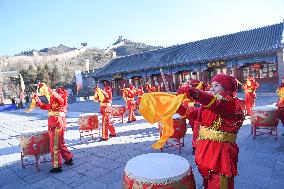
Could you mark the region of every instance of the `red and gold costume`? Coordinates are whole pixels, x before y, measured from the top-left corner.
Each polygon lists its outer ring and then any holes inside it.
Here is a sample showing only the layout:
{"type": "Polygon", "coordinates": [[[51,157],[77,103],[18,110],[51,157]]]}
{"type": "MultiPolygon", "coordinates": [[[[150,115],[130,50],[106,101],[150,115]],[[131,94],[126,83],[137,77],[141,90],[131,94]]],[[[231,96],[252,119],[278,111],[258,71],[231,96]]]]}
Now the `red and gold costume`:
{"type": "Polygon", "coordinates": [[[279,117],[281,121],[283,126],[284,126],[284,84],[283,80],[284,82],[284,77],[282,77],[282,81],[281,85],[277,88],[276,92],[279,96],[279,99],[276,105],[278,107],[279,113],[279,117]]]}
{"type": "Polygon", "coordinates": [[[139,106],[142,96],[144,93],[143,86],[140,86],[140,87],[136,89],[137,102],[137,106],[139,106]]]}
{"type": "MultiPolygon", "coordinates": [[[[193,154],[195,153],[196,145],[196,143],[198,136],[199,125],[194,123],[192,120],[189,120],[189,123],[192,129],[193,134],[192,135],[192,142],[193,154]]],[[[198,80],[189,80],[187,84],[185,84],[185,85],[196,88],[197,89],[201,90],[205,90],[206,86],[203,82],[201,82],[198,80]]],[[[198,102],[197,104],[193,99],[189,99],[187,98],[183,101],[183,105],[187,107],[194,115],[194,111],[191,110],[195,109],[194,106],[198,106],[198,102]]],[[[179,91],[178,92],[179,94],[179,91]]]]}
{"type": "Polygon", "coordinates": [[[103,90],[97,87],[95,89],[94,101],[99,101],[100,103],[100,112],[102,115],[102,139],[104,140],[108,140],[109,136],[108,130],[110,132],[110,136],[116,136],[116,133],[110,118],[111,116],[112,108],[111,110],[112,96],[112,90],[109,86],[105,86],[103,90]]]}
{"type": "Polygon", "coordinates": [[[128,122],[136,121],[135,115],[134,113],[136,102],[135,104],[134,98],[136,94],[136,90],[133,85],[129,85],[131,86],[129,88],[125,88],[123,92],[123,98],[125,99],[129,115],[128,113],[128,122]]]}
{"type": "Polygon", "coordinates": [[[72,159],[73,155],[67,148],[64,141],[64,133],[66,129],[66,117],[65,117],[67,110],[67,98],[68,92],[62,87],[57,88],[56,91],[51,90],[53,89],[47,88],[45,84],[42,88],[44,90],[48,90],[48,94],[46,95],[49,100],[49,104],[43,104],[37,96],[35,98],[36,104],[40,109],[44,110],[48,110],[48,129],[50,140],[50,151],[52,160],[52,164],[54,168],[61,168],[62,164],[61,157],[66,161],[70,161],[72,159]]]}
{"type": "Polygon", "coordinates": [[[259,85],[255,80],[253,77],[248,77],[245,83],[242,87],[244,89],[245,97],[246,107],[247,115],[249,115],[250,116],[252,112],[252,107],[255,106],[256,93],[255,92],[259,85]]]}
{"type": "Polygon", "coordinates": [[[152,86],[148,83],[146,83],[145,87],[148,93],[155,92],[157,92],[157,90],[155,86],[152,86]]]}
{"type": "Polygon", "coordinates": [[[239,150],[236,141],[238,131],[242,125],[244,118],[239,99],[232,97],[237,88],[237,84],[233,77],[223,74],[217,74],[212,80],[220,83],[227,90],[222,94],[218,94],[214,95],[207,92],[197,90],[193,88],[183,88],[184,92],[187,91],[187,97],[192,98],[202,105],[199,107],[187,108],[182,105],[177,111],[180,115],[185,116],[190,120],[190,122],[198,125],[199,129],[198,139],[196,144],[195,161],[198,167],[199,171],[203,177],[204,187],[205,189],[218,188],[234,188],[234,178],[238,173],[237,168],[238,156],[239,150]]]}

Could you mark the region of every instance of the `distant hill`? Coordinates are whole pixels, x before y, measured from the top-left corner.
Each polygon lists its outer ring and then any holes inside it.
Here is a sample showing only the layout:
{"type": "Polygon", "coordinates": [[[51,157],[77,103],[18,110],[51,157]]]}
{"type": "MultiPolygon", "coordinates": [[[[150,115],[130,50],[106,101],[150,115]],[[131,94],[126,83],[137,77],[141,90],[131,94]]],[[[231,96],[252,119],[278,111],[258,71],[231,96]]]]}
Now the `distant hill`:
{"type": "Polygon", "coordinates": [[[36,71],[38,67],[42,67],[42,69],[46,63],[51,69],[56,66],[61,75],[61,79],[65,82],[70,83],[73,77],[76,70],[86,71],[86,59],[89,59],[89,69],[96,69],[101,68],[107,64],[110,60],[117,57],[124,56],[136,53],[152,50],[160,47],[151,46],[144,43],[134,42],[127,39],[123,39],[120,35],[119,39],[107,48],[105,49],[95,48],[91,48],[87,47],[87,43],[81,43],[81,48],[72,48],[65,46],[61,44],[57,47],[45,48],[38,51],[32,50],[28,51],[24,51],[14,56],[0,56],[0,71],[14,71],[27,70],[32,66],[36,71]],[[71,57],[66,55],[75,54],[77,55],[71,57]],[[79,53],[78,54],[78,49],[81,49],[79,53]]]}
{"type": "Polygon", "coordinates": [[[72,62],[79,67],[81,66],[81,70],[85,70],[85,63],[86,59],[89,59],[90,65],[90,69],[96,69],[100,68],[104,66],[113,58],[138,53],[147,51],[159,48],[161,48],[160,46],[158,47],[148,45],[144,43],[134,42],[126,39],[122,39],[121,35],[118,40],[111,45],[106,49],[105,50],[97,48],[89,48],[83,53],[76,57],[72,58],[72,62]]]}
{"type": "Polygon", "coordinates": [[[56,47],[46,48],[42,49],[38,51],[33,49],[34,50],[26,51],[22,51],[21,53],[14,55],[17,56],[31,56],[35,55],[32,53],[37,53],[37,55],[41,56],[56,55],[72,51],[76,49],[77,48],[71,48],[61,44],[60,45],[56,47]]]}

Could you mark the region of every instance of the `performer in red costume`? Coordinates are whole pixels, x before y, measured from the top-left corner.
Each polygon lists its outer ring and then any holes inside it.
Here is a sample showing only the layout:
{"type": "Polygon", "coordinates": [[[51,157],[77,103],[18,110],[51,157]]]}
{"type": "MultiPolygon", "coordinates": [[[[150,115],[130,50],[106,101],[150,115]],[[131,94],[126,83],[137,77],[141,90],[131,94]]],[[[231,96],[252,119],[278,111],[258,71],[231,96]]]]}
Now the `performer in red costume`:
{"type": "Polygon", "coordinates": [[[154,87],[156,86],[151,86],[148,82],[147,84],[146,82],[145,87],[148,93],[155,92],[157,92],[156,88],[154,87]]]}
{"type": "MultiPolygon", "coordinates": [[[[192,138],[192,154],[195,154],[196,147],[196,143],[198,135],[199,125],[194,123],[192,119],[191,120],[190,118],[189,123],[192,128],[192,133],[193,131],[192,138]]],[[[181,85],[181,90],[185,87],[191,87],[204,91],[206,87],[206,85],[198,80],[197,80],[191,79],[193,80],[189,80],[188,83],[181,85]]],[[[195,102],[192,98],[188,99],[188,98],[183,101],[183,105],[185,106],[192,111],[194,108],[195,107],[199,107],[200,105],[200,104],[195,102]]],[[[178,90],[177,92],[180,94],[182,93],[178,90]]]]}
{"type": "Polygon", "coordinates": [[[94,97],[94,101],[96,102],[99,101],[100,103],[100,112],[102,115],[102,136],[101,141],[106,141],[109,139],[109,135],[110,137],[114,137],[116,136],[116,132],[114,128],[110,118],[112,109],[111,110],[112,96],[112,91],[111,87],[108,86],[107,83],[104,83],[104,90],[103,90],[97,85],[94,92],[95,93],[94,97]],[[110,134],[108,132],[109,130],[110,134]]]}
{"type": "Polygon", "coordinates": [[[179,91],[181,94],[186,93],[187,97],[195,100],[202,105],[197,108],[187,108],[182,105],[177,111],[180,115],[185,116],[195,124],[199,124],[199,134],[196,146],[195,161],[202,176],[203,176],[204,189],[218,189],[227,188],[231,189],[234,188],[234,178],[238,173],[237,168],[238,156],[239,150],[236,141],[238,131],[242,125],[244,119],[244,115],[240,106],[240,100],[234,96],[237,89],[237,83],[234,77],[224,74],[219,74],[212,78],[210,92],[201,91],[189,86],[182,87],[179,91]]]}
{"type": "Polygon", "coordinates": [[[57,173],[62,172],[62,165],[61,156],[65,161],[65,165],[73,165],[73,155],[67,148],[64,141],[64,133],[66,129],[66,117],[65,117],[67,110],[67,100],[68,92],[62,86],[57,88],[56,91],[49,88],[44,84],[39,84],[38,88],[45,87],[49,94],[50,99],[48,104],[42,103],[38,96],[34,94],[34,99],[36,102],[36,106],[44,110],[48,110],[48,129],[50,140],[50,150],[52,161],[53,168],[48,172],[53,173],[57,173]]]}
{"type": "Polygon", "coordinates": [[[279,113],[279,117],[281,121],[283,126],[284,126],[284,75],[281,80],[281,85],[277,88],[276,93],[279,95],[279,99],[276,105],[278,107],[279,113]]]}
{"type": "Polygon", "coordinates": [[[138,108],[141,100],[141,98],[144,93],[143,86],[140,86],[140,87],[136,89],[137,103],[138,108]]]}
{"type": "Polygon", "coordinates": [[[129,115],[128,113],[128,123],[133,122],[131,121],[136,121],[135,115],[134,113],[135,107],[135,103],[134,98],[136,94],[136,90],[134,86],[132,85],[131,84],[129,88],[125,88],[123,92],[123,98],[125,99],[129,115]]]}
{"type": "Polygon", "coordinates": [[[245,99],[246,105],[247,115],[250,116],[252,112],[252,107],[255,106],[256,92],[255,94],[256,89],[260,86],[259,85],[255,80],[254,77],[248,77],[245,83],[242,87],[244,90],[245,95],[245,99]]]}

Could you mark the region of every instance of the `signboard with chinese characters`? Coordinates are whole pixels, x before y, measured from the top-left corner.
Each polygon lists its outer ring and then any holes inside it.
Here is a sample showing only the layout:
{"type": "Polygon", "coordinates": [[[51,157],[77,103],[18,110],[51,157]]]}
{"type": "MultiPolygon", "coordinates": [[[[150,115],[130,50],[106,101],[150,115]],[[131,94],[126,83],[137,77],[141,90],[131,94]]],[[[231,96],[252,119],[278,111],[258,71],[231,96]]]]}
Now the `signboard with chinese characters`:
{"type": "Polygon", "coordinates": [[[122,79],[123,77],[123,75],[121,74],[115,74],[114,76],[113,74],[113,79],[122,79]]]}
{"type": "Polygon", "coordinates": [[[226,65],[227,64],[223,61],[219,61],[215,62],[211,62],[207,64],[208,68],[222,67],[226,65]]]}

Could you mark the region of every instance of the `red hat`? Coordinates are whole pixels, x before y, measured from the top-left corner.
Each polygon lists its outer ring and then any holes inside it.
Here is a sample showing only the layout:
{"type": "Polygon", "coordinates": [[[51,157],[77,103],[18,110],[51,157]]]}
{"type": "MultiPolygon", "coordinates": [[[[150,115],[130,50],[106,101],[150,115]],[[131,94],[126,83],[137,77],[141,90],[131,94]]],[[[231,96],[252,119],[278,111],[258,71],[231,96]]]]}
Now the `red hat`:
{"type": "Polygon", "coordinates": [[[249,80],[254,81],[256,79],[252,76],[250,76],[246,79],[249,80]]]}
{"type": "Polygon", "coordinates": [[[236,79],[232,76],[221,73],[222,74],[218,74],[212,78],[211,82],[215,81],[216,82],[220,83],[223,87],[223,88],[229,92],[233,92],[232,93],[236,92],[237,88],[237,83],[236,79]]]}

